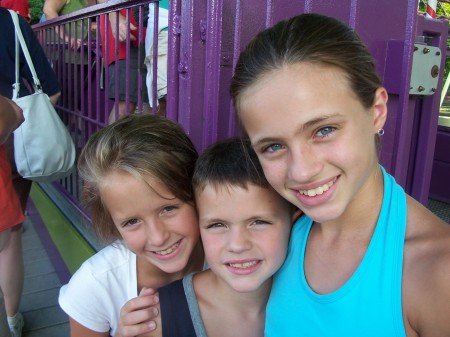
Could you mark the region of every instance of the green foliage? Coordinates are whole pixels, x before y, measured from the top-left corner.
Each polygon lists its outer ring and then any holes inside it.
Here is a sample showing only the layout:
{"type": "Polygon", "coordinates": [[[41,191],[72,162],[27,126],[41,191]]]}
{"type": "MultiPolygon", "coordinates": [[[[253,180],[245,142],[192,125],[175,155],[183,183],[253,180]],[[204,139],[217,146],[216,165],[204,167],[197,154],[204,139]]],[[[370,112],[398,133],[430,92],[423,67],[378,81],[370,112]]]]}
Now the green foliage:
{"type": "MultiPolygon", "coordinates": [[[[436,12],[438,16],[446,17],[447,19],[450,18],[450,3],[446,3],[438,1],[437,4],[436,12]]],[[[426,0],[420,0],[419,2],[418,11],[423,13],[426,12],[426,8],[427,2],[426,0]]]]}
{"type": "Polygon", "coordinates": [[[42,10],[44,2],[44,0],[27,0],[29,1],[29,5],[31,16],[31,24],[34,24],[39,22],[40,18],[42,15],[42,10]]]}
{"type": "MultiPolygon", "coordinates": [[[[450,3],[446,3],[440,2],[438,0],[436,11],[437,15],[446,18],[448,21],[450,18],[450,3]]],[[[446,78],[450,71],[450,58],[448,57],[447,56],[444,72],[444,79],[446,78]]],[[[427,1],[425,0],[420,0],[419,3],[418,11],[421,12],[426,12],[426,7],[427,1]]],[[[450,47],[450,39],[447,39],[447,45],[449,49],[450,47]]]]}

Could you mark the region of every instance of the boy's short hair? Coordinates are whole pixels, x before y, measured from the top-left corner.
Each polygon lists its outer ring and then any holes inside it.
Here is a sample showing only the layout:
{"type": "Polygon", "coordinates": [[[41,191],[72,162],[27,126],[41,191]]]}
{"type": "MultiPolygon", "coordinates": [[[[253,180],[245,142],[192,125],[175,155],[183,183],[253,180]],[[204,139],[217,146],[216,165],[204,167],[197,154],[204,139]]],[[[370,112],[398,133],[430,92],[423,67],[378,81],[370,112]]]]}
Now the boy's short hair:
{"type": "Polygon", "coordinates": [[[206,185],[212,185],[216,187],[227,185],[238,186],[246,189],[248,184],[251,184],[266,188],[270,188],[256,154],[251,146],[250,141],[245,138],[231,138],[229,139],[217,142],[211,145],[201,154],[196,163],[192,183],[195,192],[202,191],[206,185]]]}

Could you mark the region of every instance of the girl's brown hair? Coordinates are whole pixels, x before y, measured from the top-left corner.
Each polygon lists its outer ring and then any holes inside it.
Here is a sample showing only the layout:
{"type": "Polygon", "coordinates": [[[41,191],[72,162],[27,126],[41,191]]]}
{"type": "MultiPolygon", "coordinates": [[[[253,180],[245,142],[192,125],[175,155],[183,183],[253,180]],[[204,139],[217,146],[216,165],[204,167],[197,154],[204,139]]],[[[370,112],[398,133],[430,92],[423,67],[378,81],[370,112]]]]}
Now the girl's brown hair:
{"type": "Polygon", "coordinates": [[[79,174],[83,180],[83,202],[91,213],[92,224],[97,235],[103,242],[110,243],[121,236],[117,230],[108,211],[101,200],[99,186],[109,172],[117,170],[127,172],[138,178],[148,175],[160,180],[176,198],[186,202],[193,203],[194,198],[191,181],[198,154],[193,144],[180,125],[167,119],[153,115],[130,115],[96,132],[88,141],[81,153],[78,163],[79,174]]]}
{"type": "Polygon", "coordinates": [[[244,91],[264,75],[283,66],[295,64],[301,62],[315,64],[321,64],[338,68],[347,78],[351,88],[365,108],[372,107],[376,90],[381,86],[381,82],[377,74],[373,58],[364,44],[351,28],[337,19],[317,14],[303,14],[281,22],[261,32],[251,41],[240,55],[231,84],[231,95],[233,99],[235,109],[239,114],[239,98],[244,91]]]}

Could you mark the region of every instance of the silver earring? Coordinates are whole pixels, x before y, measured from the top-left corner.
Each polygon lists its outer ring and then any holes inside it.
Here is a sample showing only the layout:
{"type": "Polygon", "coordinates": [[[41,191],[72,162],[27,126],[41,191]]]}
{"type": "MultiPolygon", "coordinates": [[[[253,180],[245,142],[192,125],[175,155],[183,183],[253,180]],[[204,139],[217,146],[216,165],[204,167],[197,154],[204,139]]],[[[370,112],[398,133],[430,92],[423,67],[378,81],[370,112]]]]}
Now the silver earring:
{"type": "Polygon", "coordinates": [[[383,136],[385,132],[383,128],[379,128],[377,132],[379,136],[383,136]]]}

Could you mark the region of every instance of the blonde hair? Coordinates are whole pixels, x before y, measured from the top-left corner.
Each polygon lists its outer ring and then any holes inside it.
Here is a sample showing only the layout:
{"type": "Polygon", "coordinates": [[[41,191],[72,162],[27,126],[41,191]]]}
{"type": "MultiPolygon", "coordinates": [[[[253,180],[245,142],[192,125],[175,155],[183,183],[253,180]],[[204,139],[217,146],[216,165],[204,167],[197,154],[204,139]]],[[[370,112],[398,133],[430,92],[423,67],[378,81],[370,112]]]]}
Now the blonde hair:
{"type": "Polygon", "coordinates": [[[193,203],[194,198],[191,181],[198,154],[193,144],[180,125],[167,119],[153,115],[130,115],[100,130],[90,138],[81,153],[78,163],[79,173],[84,183],[83,188],[83,201],[88,210],[90,210],[92,223],[97,236],[105,243],[109,243],[120,237],[109,212],[104,205],[100,197],[99,186],[107,174],[112,171],[125,171],[136,177],[142,177],[148,175],[160,180],[175,197],[185,202],[193,203]]]}

